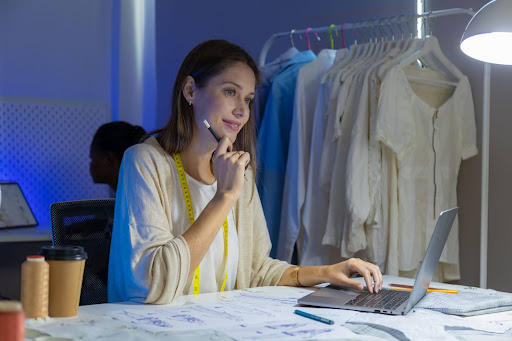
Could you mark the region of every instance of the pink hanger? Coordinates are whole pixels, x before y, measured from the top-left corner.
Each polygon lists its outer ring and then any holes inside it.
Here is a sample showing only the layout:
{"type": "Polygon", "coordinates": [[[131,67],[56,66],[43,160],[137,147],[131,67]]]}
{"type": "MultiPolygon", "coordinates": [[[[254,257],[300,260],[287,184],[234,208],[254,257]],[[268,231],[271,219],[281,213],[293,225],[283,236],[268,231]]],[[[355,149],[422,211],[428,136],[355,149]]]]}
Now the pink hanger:
{"type": "MultiPolygon", "coordinates": [[[[305,33],[307,41],[308,50],[311,50],[311,46],[308,34],[309,31],[313,29],[310,27],[308,27],[305,31],[305,33]]],[[[321,40],[319,36],[316,32],[313,32],[315,36],[319,41],[321,40]]]]}
{"type": "MultiPolygon", "coordinates": [[[[349,24],[347,23],[343,23],[342,25],[341,23],[341,27],[340,31],[342,39],[342,48],[345,48],[346,46],[344,32],[344,27],[349,24]]],[[[355,31],[357,35],[357,30],[356,32],[354,28],[354,33],[355,31]]]]}

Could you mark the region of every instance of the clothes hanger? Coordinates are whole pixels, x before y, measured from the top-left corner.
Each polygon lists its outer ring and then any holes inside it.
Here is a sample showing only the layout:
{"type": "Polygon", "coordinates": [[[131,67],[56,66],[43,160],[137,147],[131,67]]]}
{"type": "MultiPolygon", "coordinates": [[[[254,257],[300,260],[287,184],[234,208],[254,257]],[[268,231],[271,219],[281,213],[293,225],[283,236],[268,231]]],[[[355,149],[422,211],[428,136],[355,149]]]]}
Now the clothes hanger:
{"type": "MultiPolygon", "coordinates": [[[[333,77],[342,69],[354,60],[355,55],[357,51],[358,44],[356,38],[353,45],[349,49],[348,55],[339,62],[333,65],[323,76],[321,82],[323,84],[329,79],[333,77]]],[[[341,26],[340,32],[342,39],[342,44],[345,45],[344,27],[349,23],[342,23],[341,26]]],[[[357,23],[351,26],[355,36],[360,36],[356,29],[357,23]]]]}
{"type": "Polygon", "coordinates": [[[370,27],[372,30],[375,26],[374,48],[369,55],[367,61],[363,65],[363,67],[368,67],[368,64],[373,64],[380,59],[384,55],[385,51],[389,46],[388,42],[384,39],[386,32],[382,29],[380,20],[375,20],[374,22],[370,22],[370,27]]]}
{"type": "MultiPolygon", "coordinates": [[[[356,48],[354,57],[355,61],[355,66],[359,65],[363,62],[365,57],[369,54],[370,50],[374,48],[373,42],[372,40],[373,38],[371,34],[371,30],[369,28],[369,22],[363,22],[359,24],[356,23],[356,25],[360,25],[358,27],[367,29],[368,37],[369,42],[357,45],[355,43],[352,47],[356,48]]],[[[362,33],[364,33],[364,30],[361,30],[362,33]]],[[[363,35],[361,39],[364,39],[363,35]]]]}
{"type": "Polygon", "coordinates": [[[401,61],[398,65],[399,67],[403,68],[423,58],[424,56],[429,55],[435,57],[437,66],[436,71],[440,71],[451,77],[453,79],[454,77],[457,82],[440,80],[435,80],[413,76],[410,77],[417,81],[426,81],[430,83],[438,83],[456,86],[460,80],[464,77],[462,73],[442,52],[437,39],[433,36],[426,37],[425,43],[421,49],[401,61]]]}
{"type": "MultiPolygon", "coordinates": [[[[345,26],[349,24],[348,23],[344,23],[340,25],[342,26],[341,27],[340,32],[342,40],[342,48],[346,48],[345,36],[344,34],[345,26]]],[[[354,37],[358,36],[358,33],[353,27],[354,37]]]]}
{"type": "MultiPolygon", "coordinates": [[[[370,50],[373,49],[373,45],[371,41],[371,36],[368,30],[369,43],[358,44],[355,42],[350,48],[349,58],[347,60],[343,65],[343,67],[339,68],[336,74],[336,78],[341,82],[343,82],[352,74],[353,70],[357,69],[366,59],[370,50]]],[[[361,28],[366,27],[367,23],[363,22],[364,23],[357,23],[353,26],[361,28]]],[[[364,40],[363,34],[364,30],[361,30],[361,36],[364,40]]]]}
{"type": "Polygon", "coordinates": [[[391,41],[395,42],[395,36],[393,31],[391,27],[391,20],[394,18],[392,17],[391,17],[387,19],[382,19],[382,21],[381,25],[384,30],[387,28],[388,29],[391,36],[391,41]]]}
{"type": "Polygon", "coordinates": [[[391,41],[387,40],[387,32],[384,30],[383,25],[385,19],[379,19],[370,25],[376,27],[376,33],[375,40],[377,41],[375,50],[374,52],[367,61],[362,67],[367,68],[373,69],[376,64],[381,64],[381,61],[388,58],[389,51],[392,49],[395,43],[392,39],[391,41]]]}
{"type": "Polygon", "coordinates": [[[376,41],[377,41],[377,35],[375,35],[375,41],[374,43],[374,38],[372,35],[373,24],[370,20],[362,24],[363,25],[368,28],[368,33],[370,38],[370,42],[365,44],[360,48],[358,50],[355,57],[356,60],[343,70],[340,75],[340,81],[343,82],[350,76],[359,69],[363,67],[374,59],[376,54],[379,50],[379,45],[376,41]]]}
{"type": "MultiPolygon", "coordinates": [[[[412,32],[414,27],[412,29],[406,25],[405,28],[409,29],[411,38],[403,41],[400,51],[396,56],[379,67],[376,75],[383,80],[388,70],[397,65],[402,60],[420,50],[424,46],[425,40],[413,38],[412,32]]],[[[411,22],[416,19],[416,15],[411,15],[406,17],[401,15],[399,18],[399,26],[403,38],[404,33],[401,29],[401,17],[405,17],[405,22],[411,22]]]]}
{"type": "MultiPolygon", "coordinates": [[[[311,50],[311,45],[309,37],[308,32],[312,30],[311,26],[310,28],[309,26],[305,31],[305,32],[307,43],[308,50],[311,50]]],[[[315,32],[313,32],[313,33],[319,42],[321,40],[320,36],[315,32]]]]}
{"type": "MultiPolygon", "coordinates": [[[[328,31],[330,43],[330,49],[334,49],[334,43],[332,35],[332,28],[334,28],[337,26],[335,24],[331,24],[329,27],[329,31],[328,31]]],[[[335,31],[336,36],[338,36],[338,32],[335,28],[335,31]]]]}

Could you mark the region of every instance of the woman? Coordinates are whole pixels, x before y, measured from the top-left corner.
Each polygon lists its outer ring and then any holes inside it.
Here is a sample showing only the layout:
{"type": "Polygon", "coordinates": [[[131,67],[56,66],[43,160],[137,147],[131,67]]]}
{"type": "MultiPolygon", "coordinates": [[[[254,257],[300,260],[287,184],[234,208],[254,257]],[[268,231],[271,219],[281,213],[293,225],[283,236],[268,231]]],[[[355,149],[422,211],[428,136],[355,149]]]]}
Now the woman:
{"type": "Polygon", "coordinates": [[[123,158],[117,193],[109,272],[109,302],[129,300],[146,303],[167,304],[182,294],[202,293],[269,285],[310,286],[325,282],[362,289],[362,284],[348,278],[358,272],[363,275],[370,292],[378,292],[382,285],[382,274],[377,266],[354,258],[334,265],[297,267],[269,257],[271,246],[259,197],[254,184],[255,154],[255,134],[252,102],[259,77],[257,66],[249,55],[240,47],[221,40],[211,40],[198,45],[186,57],[179,71],[174,85],[170,121],[155,137],[127,150],[123,158]],[[219,143],[203,123],[205,119],[220,138],[219,143]]]}

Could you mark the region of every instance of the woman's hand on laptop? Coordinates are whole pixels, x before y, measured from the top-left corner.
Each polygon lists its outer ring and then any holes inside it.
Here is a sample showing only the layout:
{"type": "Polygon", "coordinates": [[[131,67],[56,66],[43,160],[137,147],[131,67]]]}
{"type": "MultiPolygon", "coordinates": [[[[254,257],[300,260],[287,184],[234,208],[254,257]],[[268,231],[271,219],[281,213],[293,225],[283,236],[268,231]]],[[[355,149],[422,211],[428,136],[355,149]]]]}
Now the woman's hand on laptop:
{"type": "Polygon", "coordinates": [[[333,265],[317,266],[290,266],[283,274],[278,285],[299,286],[313,286],[322,283],[328,282],[335,285],[352,288],[359,290],[364,290],[363,284],[350,278],[356,274],[360,274],[364,279],[369,291],[377,293],[382,289],[383,279],[382,274],[378,266],[362,260],[358,258],[352,258],[342,262],[333,265]]]}
{"type": "Polygon", "coordinates": [[[365,280],[369,292],[373,293],[373,292],[377,293],[382,289],[383,279],[382,274],[378,266],[368,262],[366,262],[358,258],[352,258],[345,261],[327,267],[327,277],[329,282],[335,285],[353,288],[359,290],[364,290],[364,285],[356,280],[349,278],[356,274],[360,274],[365,280]]]}

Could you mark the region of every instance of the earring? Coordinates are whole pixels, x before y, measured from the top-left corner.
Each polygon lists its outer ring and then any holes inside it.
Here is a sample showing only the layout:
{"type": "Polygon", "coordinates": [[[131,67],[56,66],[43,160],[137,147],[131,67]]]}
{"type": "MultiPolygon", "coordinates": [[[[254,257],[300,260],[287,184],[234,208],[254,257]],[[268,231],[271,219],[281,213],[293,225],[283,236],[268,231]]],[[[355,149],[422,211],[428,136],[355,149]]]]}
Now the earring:
{"type": "Polygon", "coordinates": [[[190,99],[189,101],[189,105],[192,105],[192,101],[190,99]]]}

